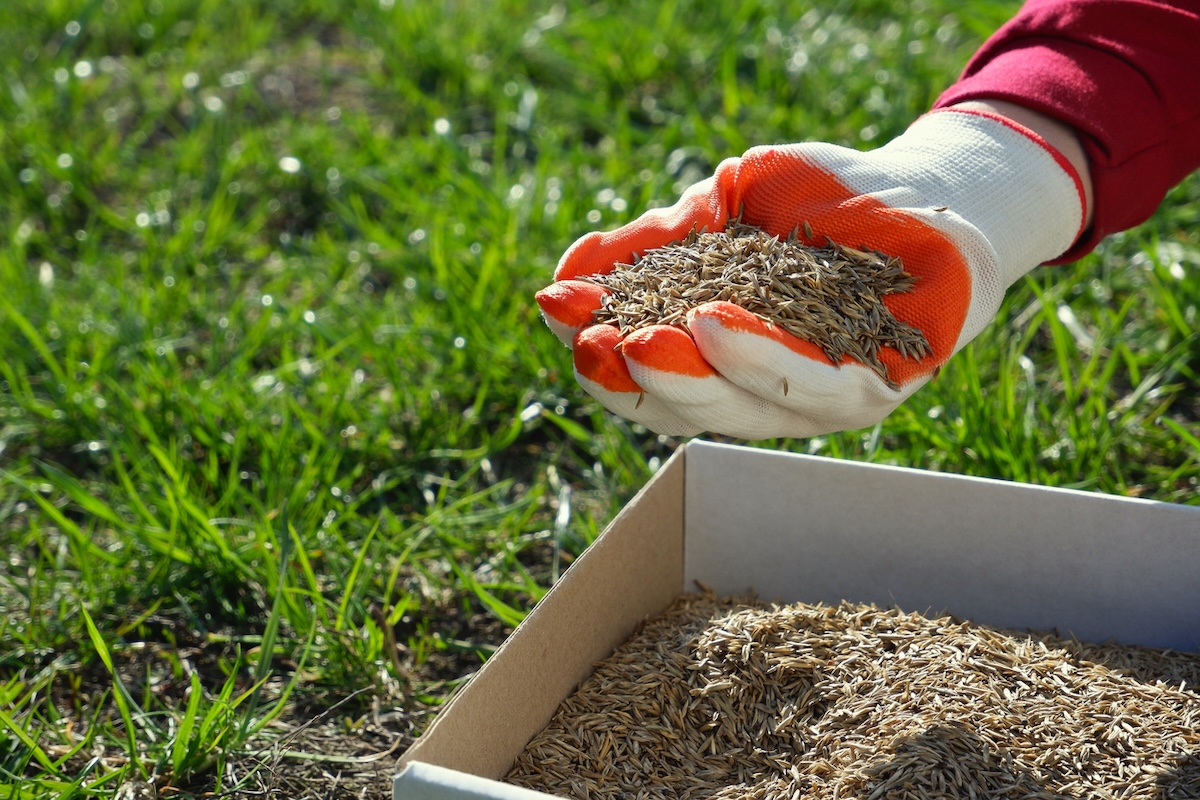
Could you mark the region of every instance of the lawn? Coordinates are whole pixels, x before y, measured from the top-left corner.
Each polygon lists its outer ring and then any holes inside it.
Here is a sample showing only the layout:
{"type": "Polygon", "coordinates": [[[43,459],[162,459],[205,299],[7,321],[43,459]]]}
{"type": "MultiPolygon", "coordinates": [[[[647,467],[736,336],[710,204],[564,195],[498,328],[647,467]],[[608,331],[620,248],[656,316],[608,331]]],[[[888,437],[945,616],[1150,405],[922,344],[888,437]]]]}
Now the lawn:
{"type": "MultiPolygon", "coordinates": [[[[188,796],[201,793],[388,797],[394,759],[678,443],[606,415],[574,383],[569,354],[543,325],[531,298],[576,236],[635,218],[752,144],[816,139],[869,149],[898,133],[949,84],[974,48],[1017,7],[1015,2],[844,0],[809,6],[777,2],[424,2],[420,0],[148,0],[8,0],[0,10],[0,530],[0,796],[188,796]]],[[[902,408],[876,428],[758,446],[1186,503],[1200,503],[1200,183],[1194,176],[1176,189],[1153,219],[1072,266],[1038,269],[1012,290],[996,323],[902,408]]]]}

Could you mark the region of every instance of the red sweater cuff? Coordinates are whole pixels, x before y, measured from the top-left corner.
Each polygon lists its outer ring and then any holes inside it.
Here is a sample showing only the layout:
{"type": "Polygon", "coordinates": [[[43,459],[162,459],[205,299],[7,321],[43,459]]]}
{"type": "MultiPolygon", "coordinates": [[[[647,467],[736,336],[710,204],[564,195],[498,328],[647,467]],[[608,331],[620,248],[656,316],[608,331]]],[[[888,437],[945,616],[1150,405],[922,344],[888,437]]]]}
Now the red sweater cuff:
{"type": "Polygon", "coordinates": [[[1093,226],[1055,264],[1074,260],[1091,251],[1106,235],[1138,225],[1152,215],[1170,189],[1200,165],[1200,79],[1194,54],[1200,35],[1200,14],[1184,5],[1200,7],[1196,2],[1170,4],[1140,0],[1030,0],[1015,19],[1000,29],[969,63],[960,80],[937,99],[935,109],[970,100],[1005,100],[1039,111],[1075,128],[1089,159],[1094,198],[1093,226]]]}

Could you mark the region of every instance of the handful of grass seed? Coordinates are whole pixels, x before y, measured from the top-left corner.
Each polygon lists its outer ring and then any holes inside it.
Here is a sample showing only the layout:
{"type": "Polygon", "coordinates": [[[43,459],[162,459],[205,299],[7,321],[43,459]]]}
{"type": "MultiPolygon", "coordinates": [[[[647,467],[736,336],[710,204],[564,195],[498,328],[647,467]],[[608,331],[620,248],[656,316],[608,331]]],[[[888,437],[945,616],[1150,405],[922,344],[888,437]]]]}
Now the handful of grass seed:
{"type": "Polygon", "coordinates": [[[721,300],[734,303],[794,335],[818,345],[835,365],[848,356],[874,369],[889,386],[896,387],[879,355],[881,348],[891,347],[907,358],[919,359],[932,352],[922,331],[895,318],[881,300],[885,295],[910,291],[916,281],[897,258],[829,242],[824,248],[807,245],[794,235],[782,238],[771,236],[759,228],[734,220],[721,232],[693,232],[678,243],[649,250],[634,264],[620,264],[610,273],[584,278],[610,289],[594,321],[616,325],[624,333],[656,323],[686,327],[686,312],[703,303],[721,300]]]}
{"type": "Polygon", "coordinates": [[[999,630],[948,617],[935,618],[860,604],[775,606],[747,597],[718,598],[710,593],[682,596],[667,612],[647,622],[579,687],[517,760],[506,780],[539,791],[575,798],[758,800],[931,800],[937,798],[961,800],[1181,800],[1200,796],[1200,654],[1082,643],[1053,636],[999,630]]]}

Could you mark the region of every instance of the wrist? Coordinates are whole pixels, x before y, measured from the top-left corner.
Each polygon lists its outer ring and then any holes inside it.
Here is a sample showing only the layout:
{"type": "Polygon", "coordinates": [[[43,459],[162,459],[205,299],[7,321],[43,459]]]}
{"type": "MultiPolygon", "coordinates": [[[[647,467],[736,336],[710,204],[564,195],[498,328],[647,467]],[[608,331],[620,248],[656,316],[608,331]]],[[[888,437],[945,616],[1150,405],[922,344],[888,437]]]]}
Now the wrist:
{"type": "Polygon", "coordinates": [[[1058,152],[1074,171],[1078,180],[1084,204],[1082,231],[1090,228],[1093,215],[1093,189],[1088,158],[1074,128],[1052,117],[1024,106],[1001,100],[971,100],[949,106],[945,109],[996,115],[1018,124],[1042,139],[1045,143],[1058,152]]]}

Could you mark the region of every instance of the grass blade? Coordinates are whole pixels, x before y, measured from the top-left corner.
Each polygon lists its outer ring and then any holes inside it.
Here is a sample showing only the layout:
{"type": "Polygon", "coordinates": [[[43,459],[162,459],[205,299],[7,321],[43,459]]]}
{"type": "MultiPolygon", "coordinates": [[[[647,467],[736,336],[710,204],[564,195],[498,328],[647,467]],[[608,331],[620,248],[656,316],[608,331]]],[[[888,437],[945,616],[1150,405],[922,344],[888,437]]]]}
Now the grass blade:
{"type": "Polygon", "coordinates": [[[116,669],[108,647],[85,605],[80,604],[79,609],[87,630],[88,635],[93,647],[111,676],[114,688],[113,697],[116,704],[126,732],[128,751],[127,755],[137,771],[144,777],[146,773],[140,759],[136,733],[131,707],[133,703],[116,669]]]}

